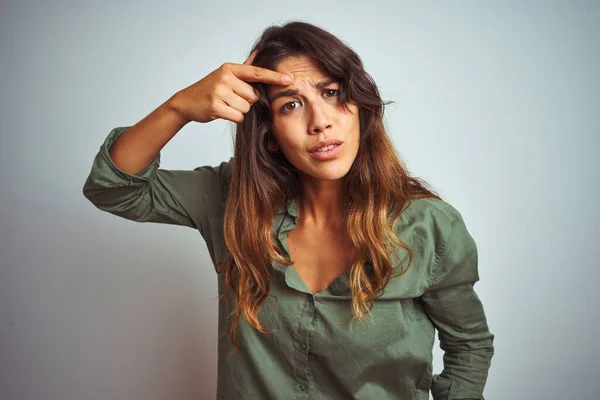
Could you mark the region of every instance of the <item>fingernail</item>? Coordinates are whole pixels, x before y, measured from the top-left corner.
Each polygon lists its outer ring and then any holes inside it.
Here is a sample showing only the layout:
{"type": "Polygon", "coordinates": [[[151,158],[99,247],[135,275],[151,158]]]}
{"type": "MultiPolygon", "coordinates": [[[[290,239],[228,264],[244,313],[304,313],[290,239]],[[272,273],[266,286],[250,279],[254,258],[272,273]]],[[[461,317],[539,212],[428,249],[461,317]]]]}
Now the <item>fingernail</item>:
{"type": "Polygon", "coordinates": [[[287,76],[289,75],[285,75],[282,77],[282,81],[285,83],[291,83],[291,77],[287,76]]]}

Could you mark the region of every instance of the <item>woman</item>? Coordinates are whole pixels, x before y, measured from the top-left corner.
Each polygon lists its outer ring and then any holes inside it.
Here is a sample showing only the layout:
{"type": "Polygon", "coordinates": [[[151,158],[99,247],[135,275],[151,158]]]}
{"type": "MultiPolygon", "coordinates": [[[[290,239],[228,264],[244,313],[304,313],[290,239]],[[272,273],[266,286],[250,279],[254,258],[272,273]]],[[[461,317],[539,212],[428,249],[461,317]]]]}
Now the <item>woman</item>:
{"type": "Polygon", "coordinates": [[[408,175],[386,133],[382,122],[384,102],[357,54],[332,34],[307,23],[296,22],[266,29],[244,64],[226,63],[196,83],[180,91],[136,125],[114,129],[100,149],[84,188],[84,195],[100,209],[135,221],[179,224],[200,230],[219,276],[219,350],[217,399],[427,399],[430,389],[435,399],[481,399],[493,351],[493,335],[489,332],[484,310],[472,286],[478,279],[476,246],[458,211],[438,197],[418,179],[408,175]],[[191,171],[159,170],[159,152],[180,129],[191,121],[208,122],[219,117],[237,123],[234,157],[216,167],[203,166],[191,171]],[[432,349],[436,328],[444,354],[444,372],[432,377],[432,349]]]}

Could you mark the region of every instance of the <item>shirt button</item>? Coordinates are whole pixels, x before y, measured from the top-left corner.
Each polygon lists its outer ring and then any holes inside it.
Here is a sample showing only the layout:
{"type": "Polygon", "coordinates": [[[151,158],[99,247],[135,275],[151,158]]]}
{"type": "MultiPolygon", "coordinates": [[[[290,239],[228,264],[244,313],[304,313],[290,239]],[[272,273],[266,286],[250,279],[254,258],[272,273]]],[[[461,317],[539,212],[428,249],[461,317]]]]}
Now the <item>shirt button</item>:
{"type": "Polygon", "coordinates": [[[305,387],[303,385],[299,385],[298,387],[301,392],[304,392],[305,391],[305,387]]]}
{"type": "Polygon", "coordinates": [[[307,346],[305,345],[307,344],[302,343],[301,345],[301,349],[304,350],[305,350],[307,346]]]}

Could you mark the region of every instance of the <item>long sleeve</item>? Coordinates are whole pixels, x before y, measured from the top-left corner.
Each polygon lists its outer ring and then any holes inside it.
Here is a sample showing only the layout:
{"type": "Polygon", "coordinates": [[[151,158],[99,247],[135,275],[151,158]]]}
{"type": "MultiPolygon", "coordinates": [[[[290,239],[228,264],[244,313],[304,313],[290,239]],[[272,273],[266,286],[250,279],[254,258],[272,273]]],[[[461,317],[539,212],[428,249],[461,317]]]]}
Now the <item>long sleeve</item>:
{"type": "Polygon", "coordinates": [[[137,222],[152,222],[186,226],[198,229],[205,236],[209,217],[222,215],[227,188],[231,175],[230,162],[222,162],[218,167],[204,166],[191,170],[165,170],[159,168],[160,154],[143,170],[137,175],[128,174],[116,167],[109,155],[110,145],[130,127],[120,127],[112,130],[102,145],[94,159],[90,173],[83,187],[83,194],[98,208],[109,213],[137,222]]]}
{"type": "Polygon", "coordinates": [[[477,246],[468,231],[460,214],[453,209],[454,216],[448,221],[447,234],[431,274],[431,285],[422,297],[426,311],[437,329],[441,347],[444,352],[443,360],[444,366],[442,373],[434,376],[431,389],[434,400],[480,399],[484,400],[483,392],[494,351],[493,344],[494,335],[489,331],[483,306],[474,289],[474,284],[479,280],[477,246]]]}

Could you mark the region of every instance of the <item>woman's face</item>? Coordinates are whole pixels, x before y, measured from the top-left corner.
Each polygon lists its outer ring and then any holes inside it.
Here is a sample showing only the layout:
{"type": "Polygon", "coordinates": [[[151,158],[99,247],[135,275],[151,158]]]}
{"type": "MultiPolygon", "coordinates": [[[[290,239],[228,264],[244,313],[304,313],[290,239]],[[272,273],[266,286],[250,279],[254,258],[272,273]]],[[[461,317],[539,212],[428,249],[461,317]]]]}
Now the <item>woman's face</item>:
{"type": "Polygon", "coordinates": [[[269,142],[269,150],[274,151],[279,149],[304,178],[322,180],[338,180],[346,175],[354,162],[359,148],[360,130],[358,107],[351,103],[347,104],[349,111],[341,104],[339,96],[340,85],[324,72],[310,57],[302,55],[283,59],[275,69],[292,77],[292,83],[287,86],[272,86],[268,88],[267,96],[272,108],[273,118],[272,125],[275,142],[269,142]],[[336,146],[329,150],[321,148],[316,150],[324,141],[333,140],[336,146]]]}

